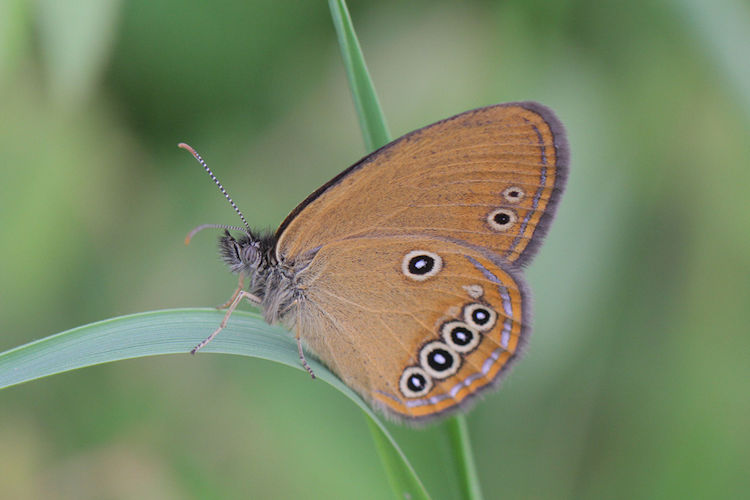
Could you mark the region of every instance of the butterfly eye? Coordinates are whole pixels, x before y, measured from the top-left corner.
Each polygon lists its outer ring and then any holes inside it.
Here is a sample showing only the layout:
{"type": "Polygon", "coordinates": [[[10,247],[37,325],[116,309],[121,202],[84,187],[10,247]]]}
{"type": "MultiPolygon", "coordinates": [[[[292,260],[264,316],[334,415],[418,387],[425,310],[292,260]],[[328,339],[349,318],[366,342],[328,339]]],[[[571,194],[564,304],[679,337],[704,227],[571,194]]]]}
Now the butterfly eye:
{"type": "Polygon", "coordinates": [[[420,364],[429,375],[437,379],[444,379],[456,373],[460,367],[461,363],[461,357],[445,343],[440,341],[432,341],[423,346],[419,353],[420,364]]]}
{"type": "Polygon", "coordinates": [[[463,313],[465,322],[470,326],[481,332],[488,331],[495,325],[497,318],[497,313],[493,310],[482,304],[476,303],[465,306],[463,313]]]}
{"type": "Polygon", "coordinates": [[[243,261],[250,263],[256,261],[258,254],[257,248],[251,245],[248,245],[242,249],[243,261]]]}
{"type": "Polygon", "coordinates": [[[402,262],[402,270],[403,274],[412,279],[418,281],[423,281],[437,274],[442,268],[442,260],[440,256],[435,253],[424,250],[415,250],[407,253],[402,262]]]}
{"type": "Polygon", "coordinates": [[[502,192],[502,196],[510,203],[518,203],[523,199],[525,195],[524,191],[520,187],[513,186],[506,189],[502,192]]]}
{"type": "Polygon", "coordinates": [[[400,389],[403,395],[410,398],[422,396],[429,392],[433,385],[432,380],[426,372],[421,367],[412,366],[405,369],[402,375],[399,383],[400,389]]]}
{"type": "Polygon", "coordinates": [[[487,221],[491,229],[498,231],[505,231],[511,227],[517,220],[515,212],[509,209],[500,208],[492,211],[487,217],[487,221]]]}
{"type": "Polygon", "coordinates": [[[461,321],[451,321],[444,324],[441,328],[441,335],[446,344],[458,353],[463,354],[470,352],[478,346],[481,338],[478,332],[470,327],[465,323],[461,321]]]}

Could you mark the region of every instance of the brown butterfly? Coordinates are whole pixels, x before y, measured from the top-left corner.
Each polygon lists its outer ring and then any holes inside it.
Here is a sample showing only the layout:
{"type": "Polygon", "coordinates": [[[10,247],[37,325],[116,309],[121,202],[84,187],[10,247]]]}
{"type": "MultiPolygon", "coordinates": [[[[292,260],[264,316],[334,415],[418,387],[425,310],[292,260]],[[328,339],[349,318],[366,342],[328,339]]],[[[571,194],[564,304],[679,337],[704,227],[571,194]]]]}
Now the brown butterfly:
{"type": "MultiPolygon", "coordinates": [[[[537,250],[551,222],[566,181],[569,154],[564,129],[551,110],[533,101],[490,106],[462,113],[407,134],[367,156],[326,183],[295,208],[273,235],[260,235],[251,230],[233,202],[247,229],[214,225],[198,226],[191,235],[208,226],[242,231],[237,239],[227,231],[220,239],[221,254],[232,271],[240,274],[240,285],[219,328],[192,351],[200,349],[224,327],[232,311],[245,298],[258,305],[269,323],[282,322],[296,333],[301,363],[313,374],[303,357],[303,343],[350,387],[388,416],[414,421],[445,415],[465,405],[486,389],[494,385],[520,355],[530,331],[529,295],[521,271],[537,250]],[[251,278],[247,291],[243,289],[243,277],[251,278]]],[[[206,168],[227,197],[232,201],[196,152],[182,143],[206,168]]]]}

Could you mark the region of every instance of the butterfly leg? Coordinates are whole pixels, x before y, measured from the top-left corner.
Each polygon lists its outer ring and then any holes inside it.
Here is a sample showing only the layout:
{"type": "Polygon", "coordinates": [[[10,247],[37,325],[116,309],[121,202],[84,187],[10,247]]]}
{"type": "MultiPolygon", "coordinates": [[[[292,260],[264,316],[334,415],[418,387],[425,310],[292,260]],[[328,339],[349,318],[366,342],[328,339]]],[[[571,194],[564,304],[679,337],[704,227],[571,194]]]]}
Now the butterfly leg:
{"type": "MultiPolygon", "coordinates": [[[[299,356],[302,365],[314,380],[316,377],[312,369],[307,362],[303,351],[300,334],[301,322],[299,315],[299,309],[297,309],[298,313],[297,314],[296,333],[295,338],[297,343],[299,356]]],[[[298,304],[298,300],[294,300],[294,305],[298,304]]]]}
{"type": "Polygon", "coordinates": [[[237,296],[242,290],[244,287],[244,274],[239,272],[239,278],[238,287],[230,298],[227,302],[215,308],[220,309],[224,309],[228,307],[233,303],[237,296]]]}
{"type": "Polygon", "coordinates": [[[234,297],[225,315],[218,328],[209,336],[191,350],[191,354],[195,354],[199,350],[211,341],[219,332],[225,328],[229,318],[239,304],[244,298],[255,304],[260,304],[261,302],[260,298],[250,293],[240,289],[239,291],[235,293],[234,297]]]}
{"type": "Polygon", "coordinates": [[[307,362],[303,352],[301,340],[299,333],[297,333],[296,338],[298,349],[299,357],[302,365],[314,380],[316,377],[312,369],[307,362]]]}

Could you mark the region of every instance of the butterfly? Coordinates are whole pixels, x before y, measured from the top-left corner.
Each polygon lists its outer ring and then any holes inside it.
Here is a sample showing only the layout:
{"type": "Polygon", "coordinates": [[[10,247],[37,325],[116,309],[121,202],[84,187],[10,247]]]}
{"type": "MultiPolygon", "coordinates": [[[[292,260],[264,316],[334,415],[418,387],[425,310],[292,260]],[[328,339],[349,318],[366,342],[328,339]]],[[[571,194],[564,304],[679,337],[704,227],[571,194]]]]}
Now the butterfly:
{"type": "Polygon", "coordinates": [[[397,420],[416,422],[444,416],[462,408],[499,381],[521,354],[530,334],[530,301],[522,270],[537,251],[552,220],[566,182],[569,154],[564,128],[551,110],[533,101],[493,105],[468,111],[411,132],[371,153],[332,179],[298,205],[273,234],[261,234],[251,229],[244,217],[200,156],[190,147],[181,143],[206,168],[246,226],[200,225],[189,235],[210,226],[226,229],[219,240],[221,255],[232,272],[240,274],[240,285],[231,299],[223,322],[193,353],[219,333],[240,301],[248,300],[260,307],[267,322],[284,324],[295,332],[301,363],[315,377],[305,358],[303,345],[375,408],[397,420]]]}

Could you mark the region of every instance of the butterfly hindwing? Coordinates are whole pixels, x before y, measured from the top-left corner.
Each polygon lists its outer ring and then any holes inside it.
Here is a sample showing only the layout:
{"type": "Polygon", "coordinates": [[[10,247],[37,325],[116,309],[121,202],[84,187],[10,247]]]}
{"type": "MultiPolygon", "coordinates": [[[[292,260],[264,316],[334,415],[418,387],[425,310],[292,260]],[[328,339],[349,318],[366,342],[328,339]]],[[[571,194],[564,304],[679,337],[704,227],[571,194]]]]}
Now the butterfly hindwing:
{"type": "Polygon", "coordinates": [[[518,355],[528,333],[528,306],[520,273],[489,252],[439,238],[394,235],[387,237],[361,237],[329,243],[320,248],[305,269],[297,274],[298,283],[305,291],[305,299],[298,304],[298,328],[303,338],[313,351],[349,385],[369,401],[390,415],[411,420],[425,419],[462,406],[475,394],[492,385],[518,355]]]}

